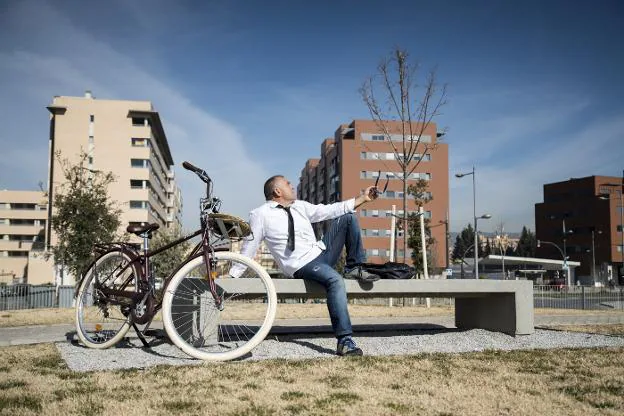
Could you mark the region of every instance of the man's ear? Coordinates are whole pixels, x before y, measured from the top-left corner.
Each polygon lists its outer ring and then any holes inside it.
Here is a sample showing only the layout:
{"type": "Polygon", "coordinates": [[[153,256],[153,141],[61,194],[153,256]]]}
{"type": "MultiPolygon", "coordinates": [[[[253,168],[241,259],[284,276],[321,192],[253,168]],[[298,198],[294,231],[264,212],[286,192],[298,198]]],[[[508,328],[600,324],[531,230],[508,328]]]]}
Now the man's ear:
{"type": "Polygon", "coordinates": [[[273,190],[273,196],[276,197],[280,197],[281,191],[277,188],[273,190]]]}

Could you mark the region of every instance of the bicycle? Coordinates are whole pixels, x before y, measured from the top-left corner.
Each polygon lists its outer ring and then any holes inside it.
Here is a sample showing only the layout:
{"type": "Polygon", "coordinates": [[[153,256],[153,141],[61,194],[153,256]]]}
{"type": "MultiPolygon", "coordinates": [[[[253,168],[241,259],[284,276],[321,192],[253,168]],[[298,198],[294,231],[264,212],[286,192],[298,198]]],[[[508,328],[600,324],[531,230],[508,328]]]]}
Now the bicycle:
{"type": "Polygon", "coordinates": [[[240,357],[248,353],[264,339],[272,326],[276,312],[277,298],[274,286],[267,272],[256,262],[216,243],[252,237],[249,225],[238,217],[219,213],[221,201],[212,195],[212,181],[205,171],[185,161],[182,167],[195,173],[206,185],[206,196],[200,199],[200,229],[153,251],[149,251],[149,240],[159,224],[129,225],[127,231],[141,237],[143,241],[141,250],[128,243],[119,242],[96,246],[97,257],[84,272],[76,290],[76,328],[79,339],[86,347],[102,349],[112,347],[125,337],[130,328],[134,328],[143,345],[148,346],[143,335],[160,309],[165,330],[172,342],[187,354],[195,358],[212,361],[225,361],[240,357]],[[156,289],[156,281],[150,262],[151,257],[200,235],[201,240],[173,273],[164,280],[161,300],[156,289]],[[245,269],[242,279],[256,279],[249,285],[254,291],[230,293],[221,287],[230,278],[229,271],[234,266],[245,269]],[[146,326],[140,331],[137,324],[146,326]]]}

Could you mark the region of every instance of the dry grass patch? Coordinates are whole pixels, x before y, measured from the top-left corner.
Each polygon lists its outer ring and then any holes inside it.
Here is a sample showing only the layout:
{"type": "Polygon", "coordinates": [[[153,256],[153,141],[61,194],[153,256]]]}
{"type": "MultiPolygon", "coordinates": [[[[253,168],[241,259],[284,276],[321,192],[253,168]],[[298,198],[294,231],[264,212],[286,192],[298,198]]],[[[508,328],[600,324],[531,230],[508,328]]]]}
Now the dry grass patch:
{"type": "Polygon", "coordinates": [[[566,316],[584,316],[607,315],[624,315],[624,311],[620,310],[609,309],[595,310],[571,309],[544,308],[535,308],[533,312],[537,315],[543,315],[566,316]]]}
{"type": "Polygon", "coordinates": [[[591,325],[560,325],[546,326],[546,328],[565,331],[576,332],[590,333],[594,334],[611,335],[619,335],[624,336],[624,324],[604,324],[606,325],[598,324],[593,324],[591,325]]]}
{"type": "MultiPolygon", "coordinates": [[[[0,327],[10,327],[34,325],[74,324],[75,308],[57,308],[55,309],[41,309],[6,311],[0,311],[0,327]]],[[[403,317],[453,316],[454,306],[433,306],[427,309],[424,305],[406,306],[395,306],[391,307],[378,305],[349,304],[349,309],[352,317],[378,317],[382,318],[403,317]]],[[[278,305],[276,319],[291,319],[328,318],[327,306],[323,303],[312,303],[294,304],[280,303],[278,305]]],[[[602,315],[623,315],[623,311],[605,310],[596,311],[590,310],[546,309],[535,309],[535,315],[583,316],[602,315]]],[[[238,319],[252,318],[260,315],[262,306],[250,304],[248,310],[242,313],[238,309],[234,318],[238,319]]],[[[161,321],[160,311],[155,318],[155,322],[161,321]]]]}
{"type": "MultiPolygon", "coordinates": [[[[10,327],[40,325],[67,324],[74,324],[75,314],[75,308],[58,308],[56,309],[41,309],[6,311],[0,312],[0,327],[10,327]]],[[[429,309],[423,306],[394,307],[351,304],[349,308],[353,317],[391,317],[434,316],[451,315],[454,310],[448,306],[434,306],[429,309]]],[[[277,310],[277,319],[328,318],[327,304],[285,304],[279,303],[277,310]]],[[[250,304],[247,311],[235,310],[236,316],[232,316],[233,319],[249,319],[262,316],[265,306],[250,304]]],[[[159,311],[154,320],[161,321],[161,315],[159,311]]]]}
{"type": "Polygon", "coordinates": [[[234,362],[185,367],[160,366],[144,370],[111,371],[92,373],[74,373],[67,369],[54,346],[48,345],[5,347],[0,352],[0,414],[29,415],[44,413],[48,415],[141,415],[146,414],[293,415],[358,414],[392,415],[411,414],[433,415],[450,414],[519,414],[616,415],[624,413],[624,349],[589,349],[498,352],[494,351],[466,354],[423,354],[412,356],[354,358],[350,359],[276,360],[253,362],[234,362]]]}

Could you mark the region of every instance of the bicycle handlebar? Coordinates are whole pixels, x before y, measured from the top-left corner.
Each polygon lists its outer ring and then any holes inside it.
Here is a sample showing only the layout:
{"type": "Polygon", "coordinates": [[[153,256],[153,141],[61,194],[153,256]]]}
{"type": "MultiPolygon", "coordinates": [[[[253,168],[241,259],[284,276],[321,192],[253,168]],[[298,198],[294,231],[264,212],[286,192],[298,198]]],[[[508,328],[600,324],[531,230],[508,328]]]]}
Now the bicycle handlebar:
{"type": "Polygon", "coordinates": [[[182,164],[183,167],[188,170],[193,172],[199,176],[201,180],[205,182],[206,183],[210,183],[211,181],[210,177],[209,177],[205,171],[195,166],[189,162],[185,161],[182,164]]]}

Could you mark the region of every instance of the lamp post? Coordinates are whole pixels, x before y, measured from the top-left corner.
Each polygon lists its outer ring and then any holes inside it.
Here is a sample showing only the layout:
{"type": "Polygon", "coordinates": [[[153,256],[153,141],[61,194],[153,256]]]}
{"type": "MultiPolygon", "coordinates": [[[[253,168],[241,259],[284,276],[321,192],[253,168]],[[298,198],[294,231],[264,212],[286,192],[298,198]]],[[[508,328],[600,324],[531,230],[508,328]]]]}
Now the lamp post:
{"type": "MultiPolygon", "coordinates": [[[[591,232],[592,240],[592,265],[591,269],[592,279],[594,282],[596,281],[595,270],[596,261],[595,256],[595,235],[596,231],[593,227],[591,232]]],[[[597,233],[602,235],[602,231],[598,230],[597,233]]]]}
{"type": "MultiPolygon", "coordinates": [[[[476,238],[474,239],[478,240],[477,224],[477,220],[482,219],[490,219],[492,215],[488,214],[484,214],[479,217],[475,217],[475,234],[476,238]]],[[[475,247],[475,253],[477,261],[476,260],[475,267],[476,277],[478,280],[478,273],[479,269],[478,262],[478,250],[480,247],[480,243],[479,241],[475,247]]]]}
{"type": "MultiPolygon", "coordinates": [[[[563,265],[566,275],[566,281],[571,285],[569,273],[569,268],[567,262],[568,258],[567,253],[567,236],[574,231],[566,229],[565,219],[568,214],[564,214],[562,221],[562,232],[563,248],[563,252],[556,244],[552,243],[542,240],[543,243],[548,243],[553,245],[557,247],[562,254],[564,263],[563,265]]],[[[559,218],[556,216],[550,216],[551,221],[559,218]]]]}
{"type": "Polygon", "coordinates": [[[497,234],[496,237],[499,247],[501,251],[502,261],[502,267],[503,279],[506,280],[505,265],[505,255],[508,245],[508,237],[504,232],[504,227],[501,227],[501,235],[497,234]]]}
{"type": "Polygon", "coordinates": [[[537,247],[539,248],[541,245],[543,243],[551,245],[557,248],[562,256],[563,260],[563,265],[566,275],[566,281],[568,285],[570,285],[569,278],[569,273],[567,263],[567,257],[564,251],[556,244],[552,242],[548,241],[541,240],[537,240],[537,247]]]}
{"type": "Polygon", "coordinates": [[[449,250],[450,244],[449,223],[448,212],[447,212],[445,220],[439,220],[439,224],[444,224],[445,226],[445,232],[446,252],[446,269],[450,269],[450,261],[449,250]]]}
{"type": "Polygon", "coordinates": [[[478,278],[478,249],[479,245],[478,244],[477,227],[476,204],[476,197],[475,174],[475,169],[474,164],[472,170],[473,171],[465,173],[458,173],[455,175],[457,178],[461,178],[465,176],[472,175],[473,183],[473,206],[474,228],[475,235],[474,242],[474,252],[475,250],[474,258],[475,264],[474,275],[475,279],[478,278]]]}

